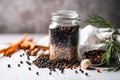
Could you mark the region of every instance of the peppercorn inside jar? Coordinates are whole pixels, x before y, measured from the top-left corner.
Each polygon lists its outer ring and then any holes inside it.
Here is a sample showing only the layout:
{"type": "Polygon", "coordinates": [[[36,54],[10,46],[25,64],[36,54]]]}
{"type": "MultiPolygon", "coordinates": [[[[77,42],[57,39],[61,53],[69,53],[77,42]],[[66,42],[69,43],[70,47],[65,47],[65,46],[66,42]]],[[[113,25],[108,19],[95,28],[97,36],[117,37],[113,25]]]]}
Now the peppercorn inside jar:
{"type": "Polygon", "coordinates": [[[74,12],[76,11],[63,10],[59,10],[52,13],[52,21],[49,27],[50,44],[50,59],[53,60],[74,60],[78,59],[78,53],[79,37],[79,27],[80,29],[79,21],[79,17],[78,13],[74,12]]]}

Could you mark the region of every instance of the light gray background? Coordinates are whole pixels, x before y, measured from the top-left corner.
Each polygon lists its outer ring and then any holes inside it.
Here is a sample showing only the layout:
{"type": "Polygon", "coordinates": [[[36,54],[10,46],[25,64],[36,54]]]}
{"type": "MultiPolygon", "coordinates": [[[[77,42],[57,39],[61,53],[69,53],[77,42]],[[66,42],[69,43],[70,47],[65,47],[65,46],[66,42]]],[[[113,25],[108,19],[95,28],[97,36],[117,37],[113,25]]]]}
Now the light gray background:
{"type": "Polygon", "coordinates": [[[55,11],[53,10],[63,9],[74,10],[78,12],[81,16],[81,17],[82,22],[87,16],[94,13],[104,17],[109,20],[116,25],[119,26],[120,22],[120,8],[119,6],[120,0],[0,0],[0,33],[35,33],[47,33],[48,31],[48,27],[51,21],[50,19],[51,17],[51,12],[55,11]]]}

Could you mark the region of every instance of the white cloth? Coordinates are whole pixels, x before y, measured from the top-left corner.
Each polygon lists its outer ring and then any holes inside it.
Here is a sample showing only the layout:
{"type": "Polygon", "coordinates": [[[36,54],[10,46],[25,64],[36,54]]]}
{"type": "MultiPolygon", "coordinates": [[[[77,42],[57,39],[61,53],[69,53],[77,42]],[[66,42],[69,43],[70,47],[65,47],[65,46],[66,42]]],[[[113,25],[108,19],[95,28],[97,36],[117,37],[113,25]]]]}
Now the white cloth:
{"type": "Polygon", "coordinates": [[[105,39],[110,37],[112,33],[113,32],[109,32],[107,31],[111,29],[107,28],[98,28],[91,25],[88,25],[86,26],[81,30],[80,35],[80,49],[79,47],[80,51],[80,54],[83,54],[85,52],[83,51],[88,51],[89,50],[103,48],[104,44],[101,44],[100,42],[105,39]]]}

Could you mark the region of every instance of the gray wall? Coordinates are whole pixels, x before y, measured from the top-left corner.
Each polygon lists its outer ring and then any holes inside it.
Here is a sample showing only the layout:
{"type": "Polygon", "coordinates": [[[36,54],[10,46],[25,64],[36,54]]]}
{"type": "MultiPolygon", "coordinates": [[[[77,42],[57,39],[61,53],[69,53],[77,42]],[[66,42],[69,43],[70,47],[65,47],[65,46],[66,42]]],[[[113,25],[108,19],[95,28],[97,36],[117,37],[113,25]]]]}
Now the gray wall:
{"type": "Polygon", "coordinates": [[[74,10],[77,11],[81,16],[81,20],[83,20],[89,15],[94,13],[104,17],[108,19],[113,23],[117,25],[119,25],[120,23],[120,14],[119,6],[120,0],[0,0],[0,33],[22,33],[26,32],[31,33],[47,33],[48,31],[48,27],[51,21],[50,19],[51,15],[51,12],[55,11],[53,10],[62,9],[74,10]]]}

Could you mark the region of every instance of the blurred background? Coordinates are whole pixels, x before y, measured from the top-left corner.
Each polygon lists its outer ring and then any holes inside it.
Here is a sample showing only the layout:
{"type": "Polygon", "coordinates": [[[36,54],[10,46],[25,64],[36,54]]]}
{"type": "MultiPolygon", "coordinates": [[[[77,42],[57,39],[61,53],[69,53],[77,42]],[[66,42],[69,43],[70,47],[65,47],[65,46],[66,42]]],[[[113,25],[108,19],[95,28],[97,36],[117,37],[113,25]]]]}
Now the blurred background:
{"type": "MultiPolygon", "coordinates": [[[[51,12],[52,12],[59,9],[72,10],[76,11],[81,15],[81,19],[82,21],[88,17],[88,15],[93,14],[97,14],[103,17],[104,17],[109,20],[114,24],[117,26],[119,26],[120,24],[120,8],[119,3],[120,5],[120,0],[0,0],[0,33],[48,33],[48,28],[51,21],[51,12]]],[[[83,28],[83,25],[82,26],[83,28]]]]}

